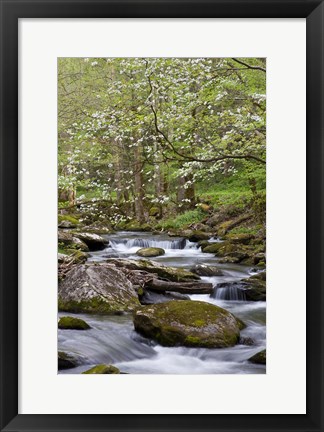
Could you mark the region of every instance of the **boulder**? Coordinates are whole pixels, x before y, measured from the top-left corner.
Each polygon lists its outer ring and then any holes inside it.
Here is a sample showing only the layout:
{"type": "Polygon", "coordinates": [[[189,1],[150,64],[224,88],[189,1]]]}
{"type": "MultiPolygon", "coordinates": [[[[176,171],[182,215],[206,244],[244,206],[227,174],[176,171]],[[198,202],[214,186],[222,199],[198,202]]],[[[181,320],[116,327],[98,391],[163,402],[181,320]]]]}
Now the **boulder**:
{"type": "Polygon", "coordinates": [[[82,373],[83,374],[120,374],[120,370],[116,367],[111,365],[101,364],[100,364],[82,373]]]}
{"type": "Polygon", "coordinates": [[[81,264],[86,262],[88,257],[88,255],[87,253],[80,250],[70,249],[66,249],[67,254],[68,252],[69,261],[73,260],[73,263],[76,264],[81,264]]]}
{"type": "Polygon", "coordinates": [[[145,336],[153,339],[162,345],[167,346],[183,346],[194,347],[217,348],[233,346],[238,343],[240,335],[240,328],[244,328],[242,322],[229,312],[221,308],[205,302],[195,301],[172,301],[170,302],[143,307],[134,311],[134,324],[135,330],[145,336]]]}
{"type": "Polygon", "coordinates": [[[266,350],[262,350],[248,359],[251,362],[258,364],[266,364],[266,350]]]}
{"type": "Polygon", "coordinates": [[[266,301],[266,272],[264,271],[252,276],[249,278],[243,279],[242,281],[245,285],[245,292],[246,300],[253,301],[266,301]]]}
{"type": "Polygon", "coordinates": [[[202,240],[200,241],[199,241],[197,245],[198,245],[198,248],[199,246],[202,250],[203,252],[203,249],[211,244],[208,240],[202,240]]]}
{"type": "Polygon", "coordinates": [[[76,358],[70,354],[60,351],[58,353],[58,370],[68,369],[76,367],[78,363],[76,358]]]}
{"type": "Polygon", "coordinates": [[[79,220],[72,216],[68,215],[58,215],[58,227],[61,228],[75,228],[80,224],[79,220]]]}
{"type": "Polygon", "coordinates": [[[144,257],[153,257],[160,256],[165,254],[165,250],[161,248],[153,247],[148,247],[146,248],[141,248],[135,253],[139,256],[144,257]]]}
{"type": "Polygon", "coordinates": [[[210,243],[207,245],[202,246],[202,252],[207,253],[211,253],[216,254],[223,245],[223,242],[217,242],[213,243],[210,243]]]}
{"type": "Polygon", "coordinates": [[[108,244],[108,240],[106,240],[102,237],[97,234],[85,232],[81,232],[83,233],[74,233],[74,236],[83,242],[87,245],[90,251],[94,251],[101,250],[105,249],[108,244]]]}
{"type": "Polygon", "coordinates": [[[211,236],[211,235],[205,232],[201,231],[196,231],[188,237],[188,240],[192,242],[198,242],[202,240],[208,240],[211,236]]]}
{"type": "Polygon", "coordinates": [[[149,211],[149,216],[154,217],[159,217],[161,213],[160,208],[156,207],[151,207],[151,209],[149,211]]]}
{"type": "Polygon", "coordinates": [[[84,320],[74,317],[68,316],[64,316],[66,317],[61,317],[58,323],[58,328],[61,329],[80,330],[85,330],[90,329],[90,327],[84,320]]]}
{"type": "Polygon", "coordinates": [[[152,230],[152,228],[147,224],[142,224],[142,225],[135,221],[131,221],[125,225],[123,229],[126,231],[130,231],[137,232],[146,231],[148,232],[152,230]]]}
{"type": "Polygon", "coordinates": [[[216,276],[221,276],[224,274],[222,270],[217,267],[213,266],[209,266],[204,264],[198,264],[196,265],[190,269],[190,271],[200,276],[211,276],[209,277],[216,276]]]}
{"type": "Polygon", "coordinates": [[[77,249],[81,250],[85,252],[89,251],[89,249],[87,245],[81,240],[70,233],[62,230],[58,230],[58,242],[64,245],[64,247],[73,249],[77,249]]]}
{"type": "Polygon", "coordinates": [[[77,225],[76,225],[71,222],[67,220],[64,220],[58,224],[58,227],[62,229],[71,229],[76,228],[77,225]]]}
{"type": "Polygon", "coordinates": [[[242,295],[246,301],[266,301],[266,282],[261,278],[265,277],[258,274],[248,278],[233,282],[226,282],[218,284],[216,288],[229,288],[229,290],[234,290],[238,292],[242,292],[242,295]]]}
{"type": "Polygon", "coordinates": [[[157,274],[161,278],[176,282],[185,282],[193,280],[198,280],[201,278],[199,276],[193,273],[188,271],[181,268],[168,267],[156,262],[151,261],[147,260],[136,260],[120,259],[110,258],[112,259],[107,259],[107,263],[115,264],[115,266],[132,270],[141,270],[150,273],[157,274]]]}
{"type": "Polygon", "coordinates": [[[245,233],[236,234],[230,233],[225,236],[226,240],[230,241],[231,243],[242,244],[246,245],[251,243],[250,242],[255,238],[255,236],[251,234],[245,233]]]}
{"type": "Polygon", "coordinates": [[[59,283],[58,292],[58,300],[59,310],[75,313],[83,312],[90,313],[101,313],[106,314],[115,313],[119,313],[132,310],[140,305],[137,294],[131,282],[127,279],[122,270],[119,269],[112,265],[104,264],[83,264],[74,266],[59,283]]]}
{"type": "Polygon", "coordinates": [[[69,255],[61,253],[58,253],[57,255],[58,259],[58,263],[61,264],[69,261],[69,255]]]}
{"type": "Polygon", "coordinates": [[[224,222],[221,223],[218,227],[217,231],[218,235],[223,236],[229,232],[229,231],[247,221],[253,217],[249,214],[245,214],[247,215],[242,215],[234,219],[228,220],[224,222]]]}

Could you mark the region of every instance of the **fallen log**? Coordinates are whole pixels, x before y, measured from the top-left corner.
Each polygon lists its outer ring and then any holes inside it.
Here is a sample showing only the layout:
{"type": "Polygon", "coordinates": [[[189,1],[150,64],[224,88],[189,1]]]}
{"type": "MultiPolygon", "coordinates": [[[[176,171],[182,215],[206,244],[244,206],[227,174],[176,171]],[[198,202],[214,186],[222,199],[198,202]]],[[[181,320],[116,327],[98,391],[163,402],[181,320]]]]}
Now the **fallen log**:
{"type": "Polygon", "coordinates": [[[179,282],[165,281],[157,278],[153,278],[145,282],[145,288],[149,289],[156,292],[175,292],[185,294],[212,294],[214,289],[212,283],[207,283],[196,281],[198,282],[179,282]]]}

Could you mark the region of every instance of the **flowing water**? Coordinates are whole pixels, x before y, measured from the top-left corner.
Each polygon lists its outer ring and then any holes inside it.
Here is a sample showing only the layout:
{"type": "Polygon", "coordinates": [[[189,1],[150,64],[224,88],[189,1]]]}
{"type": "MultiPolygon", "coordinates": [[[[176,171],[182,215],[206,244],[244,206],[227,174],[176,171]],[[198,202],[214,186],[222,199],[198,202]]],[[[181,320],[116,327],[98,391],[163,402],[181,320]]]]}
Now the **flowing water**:
{"type": "Polygon", "coordinates": [[[103,261],[110,257],[141,259],[136,253],[140,247],[160,247],[165,249],[165,255],[151,259],[165,265],[189,269],[197,264],[215,265],[223,271],[223,276],[201,277],[204,281],[213,283],[215,289],[213,295],[191,295],[191,300],[205,301],[225,308],[244,321],[247,326],[241,333],[241,338],[252,338],[255,343],[251,346],[239,344],[231,348],[213,349],[174,347],[163,347],[143,337],[134,331],[131,315],[109,316],[59,313],[59,317],[65,315],[77,316],[88,322],[92,328],[86,331],[68,330],[58,330],[58,349],[70,353],[79,359],[80,365],[76,368],[60,371],[60,373],[79,373],[101,363],[116,365],[122,372],[136,374],[265,374],[265,365],[256,365],[246,360],[266,347],[266,302],[247,302],[243,292],[236,288],[216,288],[219,283],[239,280],[252,274],[249,267],[236,264],[220,264],[213,254],[202,253],[196,244],[184,239],[149,233],[140,233],[120,232],[116,234],[103,236],[109,240],[109,245],[105,250],[91,253],[89,261],[103,261]]]}

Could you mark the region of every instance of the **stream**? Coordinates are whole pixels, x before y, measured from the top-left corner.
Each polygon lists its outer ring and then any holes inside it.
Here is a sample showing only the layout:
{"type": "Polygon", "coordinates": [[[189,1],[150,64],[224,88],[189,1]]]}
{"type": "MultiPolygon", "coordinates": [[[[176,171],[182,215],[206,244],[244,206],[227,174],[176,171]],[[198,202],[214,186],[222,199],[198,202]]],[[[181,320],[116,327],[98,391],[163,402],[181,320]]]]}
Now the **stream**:
{"type": "MultiPolygon", "coordinates": [[[[90,253],[88,261],[103,261],[109,258],[117,258],[142,259],[135,254],[140,247],[160,247],[165,249],[165,255],[149,259],[168,266],[181,267],[188,270],[196,264],[204,264],[216,266],[223,271],[223,276],[201,277],[201,279],[214,285],[215,289],[213,295],[190,295],[191,300],[205,301],[224,308],[243,320],[247,326],[241,333],[241,338],[251,338],[255,341],[253,346],[239,344],[234,347],[213,349],[176,347],[163,347],[143,337],[134,331],[131,315],[107,316],[91,314],[81,314],[59,313],[58,316],[76,316],[87,321],[92,328],[86,331],[72,330],[58,330],[58,349],[72,354],[79,359],[80,365],[76,368],[58,371],[62,374],[75,374],[80,373],[100,363],[112,364],[124,372],[135,374],[263,374],[266,370],[265,365],[254,364],[246,360],[266,347],[266,302],[249,302],[244,300],[241,293],[232,288],[217,288],[218,283],[238,280],[252,275],[251,268],[237,264],[221,264],[213,254],[202,253],[196,244],[182,238],[170,237],[165,234],[155,234],[143,232],[120,232],[112,235],[103,235],[109,242],[109,246],[104,250],[90,253]]],[[[220,241],[215,238],[210,241],[220,241]]]]}

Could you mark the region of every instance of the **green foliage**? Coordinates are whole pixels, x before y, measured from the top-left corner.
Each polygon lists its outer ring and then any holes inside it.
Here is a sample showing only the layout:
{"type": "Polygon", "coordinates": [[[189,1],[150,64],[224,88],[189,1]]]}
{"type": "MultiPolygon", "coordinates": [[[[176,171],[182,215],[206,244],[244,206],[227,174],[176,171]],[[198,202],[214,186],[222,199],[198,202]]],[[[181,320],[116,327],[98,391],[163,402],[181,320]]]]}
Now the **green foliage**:
{"type": "Polygon", "coordinates": [[[180,229],[185,228],[191,224],[200,222],[206,215],[201,209],[197,208],[197,209],[188,211],[175,217],[170,217],[169,219],[165,220],[157,226],[165,229],[169,228],[180,229]]]}
{"type": "MultiPolygon", "coordinates": [[[[93,200],[107,200],[115,205],[107,215],[99,212],[98,207],[87,204],[78,210],[86,215],[84,222],[91,223],[95,220],[103,221],[108,218],[111,224],[116,225],[136,217],[142,224],[149,216],[149,209],[155,206],[161,206],[164,214],[169,213],[171,206],[181,212],[197,203],[197,195],[214,205],[231,204],[244,205],[253,198],[253,207],[260,216],[262,211],[262,201],[250,188],[249,179],[255,179],[258,192],[265,189],[266,117],[266,90],[265,59],[255,58],[243,59],[213,58],[60,58],[58,64],[58,144],[59,150],[58,173],[58,186],[62,189],[76,188],[78,204],[93,200]]],[[[175,222],[179,227],[196,221],[194,214],[188,216],[188,222],[181,218],[175,222]]],[[[60,208],[68,207],[68,203],[59,203],[60,208]]]]}

